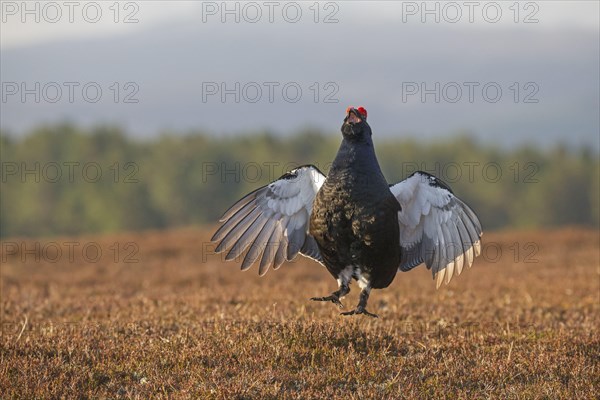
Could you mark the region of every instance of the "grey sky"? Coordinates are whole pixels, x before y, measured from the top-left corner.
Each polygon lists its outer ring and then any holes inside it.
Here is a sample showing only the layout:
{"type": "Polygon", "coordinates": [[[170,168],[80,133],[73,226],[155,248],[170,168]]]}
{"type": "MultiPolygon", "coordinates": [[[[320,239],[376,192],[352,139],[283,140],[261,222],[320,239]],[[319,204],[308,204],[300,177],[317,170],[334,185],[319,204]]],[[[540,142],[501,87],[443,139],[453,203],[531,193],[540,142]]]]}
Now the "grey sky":
{"type": "Polygon", "coordinates": [[[50,6],[41,2],[26,2],[30,13],[23,12],[22,2],[3,2],[0,47],[2,55],[2,128],[18,133],[41,123],[68,120],[84,124],[117,123],[139,136],[152,136],[163,130],[206,129],[220,134],[267,129],[286,134],[308,126],[330,131],[337,130],[346,105],[365,105],[376,134],[387,136],[407,135],[430,139],[467,131],[485,142],[507,145],[529,142],[539,146],[558,142],[599,147],[598,5],[597,1],[477,2],[427,2],[425,11],[421,2],[228,2],[224,13],[220,2],[119,2],[76,2],[71,10],[60,1],[50,6]],[[84,87],[91,92],[99,88],[103,92],[97,103],[85,98],[84,87]]]}

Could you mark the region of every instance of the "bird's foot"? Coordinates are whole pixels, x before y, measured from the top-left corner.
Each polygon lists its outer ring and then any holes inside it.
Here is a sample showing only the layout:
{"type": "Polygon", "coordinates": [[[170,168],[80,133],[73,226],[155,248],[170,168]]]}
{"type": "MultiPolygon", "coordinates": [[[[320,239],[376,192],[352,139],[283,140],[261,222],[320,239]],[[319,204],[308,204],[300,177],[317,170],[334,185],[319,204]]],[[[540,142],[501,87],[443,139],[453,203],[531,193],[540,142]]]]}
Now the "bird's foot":
{"type": "Polygon", "coordinates": [[[332,295],[323,297],[314,297],[309,300],[316,301],[330,301],[335,304],[339,307],[342,308],[344,307],[340,300],[340,299],[337,295],[333,294],[332,295]]]}
{"type": "Polygon", "coordinates": [[[368,311],[363,307],[360,307],[360,306],[355,309],[351,311],[345,312],[343,312],[339,315],[347,316],[352,315],[363,314],[374,318],[378,318],[378,315],[375,314],[368,311]]]}

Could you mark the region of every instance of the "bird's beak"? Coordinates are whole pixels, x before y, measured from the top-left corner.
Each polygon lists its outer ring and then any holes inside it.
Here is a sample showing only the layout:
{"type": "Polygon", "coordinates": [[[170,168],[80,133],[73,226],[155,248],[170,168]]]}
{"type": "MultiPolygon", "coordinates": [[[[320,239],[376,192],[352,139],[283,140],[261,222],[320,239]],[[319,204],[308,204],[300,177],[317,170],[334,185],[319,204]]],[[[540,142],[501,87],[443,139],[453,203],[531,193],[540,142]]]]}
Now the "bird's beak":
{"type": "Polygon", "coordinates": [[[355,108],[351,107],[350,106],[347,110],[347,115],[345,119],[346,123],[353,123],[351,124],[359,123],[362,121],[360,117],[359,116],[358,112],[355,108]]]}

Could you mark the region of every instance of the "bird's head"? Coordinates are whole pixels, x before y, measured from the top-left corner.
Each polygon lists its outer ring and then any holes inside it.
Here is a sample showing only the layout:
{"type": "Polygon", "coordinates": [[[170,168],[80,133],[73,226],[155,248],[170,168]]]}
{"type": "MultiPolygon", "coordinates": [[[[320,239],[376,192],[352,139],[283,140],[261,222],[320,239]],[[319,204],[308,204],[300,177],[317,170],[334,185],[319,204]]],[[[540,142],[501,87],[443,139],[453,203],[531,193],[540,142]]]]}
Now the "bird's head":
{"type": "Polygon", "coordinates": [[[370,138],[372,134],[371,129],[366,120],[367,118],[367,111],[363,106],[356,108],[351,106],[346,109],[346,117],[344,118],[344,122],[341,129],[343,135],[347,140],[358,141],[370,138]]]}

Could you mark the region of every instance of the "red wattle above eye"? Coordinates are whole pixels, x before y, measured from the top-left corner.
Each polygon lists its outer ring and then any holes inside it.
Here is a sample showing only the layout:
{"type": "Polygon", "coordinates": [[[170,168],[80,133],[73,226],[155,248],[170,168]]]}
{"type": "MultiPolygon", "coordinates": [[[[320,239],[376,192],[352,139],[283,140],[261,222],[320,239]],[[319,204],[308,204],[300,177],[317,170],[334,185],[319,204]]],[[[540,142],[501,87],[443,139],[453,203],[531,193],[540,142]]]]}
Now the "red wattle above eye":
{"type": "Polygon", "coordinates": [[[361,116],[363,116],[365,119],[367,116],[367,110],[363,107],[361,106],[357,108],[357,110],[361,116]]]}

